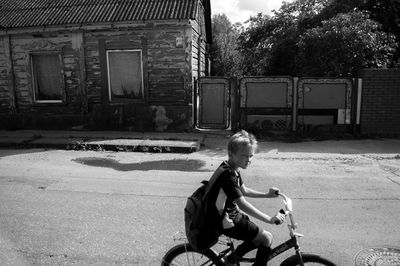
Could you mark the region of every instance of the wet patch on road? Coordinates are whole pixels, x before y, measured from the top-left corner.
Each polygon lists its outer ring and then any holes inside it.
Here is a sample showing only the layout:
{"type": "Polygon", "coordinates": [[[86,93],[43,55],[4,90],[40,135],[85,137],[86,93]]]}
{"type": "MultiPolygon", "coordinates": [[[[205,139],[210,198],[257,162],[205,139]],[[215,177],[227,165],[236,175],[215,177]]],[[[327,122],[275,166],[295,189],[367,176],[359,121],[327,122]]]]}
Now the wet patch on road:
{"type": "Polygon", "coordinates": [[[396,266],[400,265],[400,248],[384,247],[376,247],[374,248],[369,248],[361,250],[355,257],[355,266],[396,266]]]}
{"type": "Polygon", "coordinates": [[[196,171],[200,172],[207,171],[206,169],[201,169],[205,166],[205,162],[201,160],[192,160],[194,159],[186,160],[182,159],[168,160],[164,160],[150,161],[134,163],[121,163],[116,160],[107,158],[84,157],[75,159],[73,161],[86,165],[98,167],[102,167],[111,168],[118,171],[149,171],[153,170],[174,171],[196,171]]]}

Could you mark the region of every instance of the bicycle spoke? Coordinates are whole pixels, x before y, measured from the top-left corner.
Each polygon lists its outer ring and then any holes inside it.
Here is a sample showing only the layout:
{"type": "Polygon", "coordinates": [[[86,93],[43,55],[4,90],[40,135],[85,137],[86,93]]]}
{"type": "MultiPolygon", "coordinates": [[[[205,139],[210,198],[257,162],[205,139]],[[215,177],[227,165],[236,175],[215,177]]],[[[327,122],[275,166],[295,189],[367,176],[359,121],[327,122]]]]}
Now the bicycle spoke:
{"type": "Polygon", "coordinates": [[[212,250],[205,250],[203,253],[195,251],[189,244],[179,244],[168,251],[163,258],[162,262],[162,266],[202,266],[219,265],[220,261],[216,253],[212,250]]]}
{"type": "Polygon", "coordinates": [[[318,262],[306,262],[305,265],[308,266],[319,266],[324,265],[326,264],[322,264],[318,262]]]}
{"type": "Polygon", "coordinates": [[[191,265],[196,266],[202,266],[213,265],[213,262],[207,257],[203,255],[196,252],[191,252],[189,251],[184,253],[179,256],[176,256],[170,265],[179,266],[183,266],[183,265],[187,266],[191,265]]]}

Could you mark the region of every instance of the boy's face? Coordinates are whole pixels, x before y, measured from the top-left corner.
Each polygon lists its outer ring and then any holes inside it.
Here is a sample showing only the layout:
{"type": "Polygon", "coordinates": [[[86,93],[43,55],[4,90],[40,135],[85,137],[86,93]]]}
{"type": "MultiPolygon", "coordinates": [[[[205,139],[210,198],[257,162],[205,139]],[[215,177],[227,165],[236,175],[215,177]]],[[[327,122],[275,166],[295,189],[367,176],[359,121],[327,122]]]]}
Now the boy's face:
{"type": "Polygon", "coordinates": [[[249,166],[251,162],[251,158],[253,157],[255,152],[255,148],[250,145],[246,145],[244,146],[240,146],[240,147],[236,153],[231,153],[230,156],[230,162],[233,163],[236,168],[239,167],[243,169],[245,169],[249,166]]]}

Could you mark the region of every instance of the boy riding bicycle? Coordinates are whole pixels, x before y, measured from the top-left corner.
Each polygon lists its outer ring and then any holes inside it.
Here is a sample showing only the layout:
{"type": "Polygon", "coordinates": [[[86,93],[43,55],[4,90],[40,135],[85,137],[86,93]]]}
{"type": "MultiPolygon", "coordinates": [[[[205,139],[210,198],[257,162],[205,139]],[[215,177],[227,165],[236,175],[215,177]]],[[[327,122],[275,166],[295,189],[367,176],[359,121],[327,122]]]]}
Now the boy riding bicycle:
{"type": "Polygon", "coordinates": [[[270,198],[278,196],[279,189],[273,187],[266,193],[257,191],[250,188],[246,187],[240,175],[239,168],[245,169],[249,166],[257,148],[257,140],[252,134],[242,130],[231,137],[228,142],[228,160],[223,162],[220,166],[224,169],[219,178],[221,187],[219,191],[215,205],[217,209],[222,215],[225,210],[225,215],[222,222],[223,234],[234,239],[245,241],[237,247],[234,253],[225,258],[227,264],[234,264],[237,257],[241,257],[253,249],[257,248],[256,260],[254,265],[265,265],[271,251],[272,237],[271,233],[259,227],[249,219],[248,215],[267,223],[273,224],[282,223],[285,217],[284,214],[279,213],[271,217],[259,210],[247,201],[245,197],[260,198],[270,198]]]}

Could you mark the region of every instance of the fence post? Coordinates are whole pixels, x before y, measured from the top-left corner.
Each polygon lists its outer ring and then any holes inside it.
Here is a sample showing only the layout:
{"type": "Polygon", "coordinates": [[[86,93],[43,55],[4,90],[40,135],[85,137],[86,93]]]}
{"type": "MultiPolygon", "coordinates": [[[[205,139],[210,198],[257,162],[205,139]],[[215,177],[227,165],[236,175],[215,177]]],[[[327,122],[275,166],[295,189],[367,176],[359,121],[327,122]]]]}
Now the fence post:
{"type": "Polygon", "coordinates": [[[238,79],[235,77],[230,77],[229,81],[230,97],[230,107],[229,105],[230,113],[230,117],[231,131],[236,132],[238,128],[238,121],[239,123],[238,117],[240,117],[239,106],[240,102],[238,90],[238,79]]]}
{"type": "Polygon", "coordinates": [[[353,118],[355,118],[353,121],[353,134],[358,133],[359,133],[359,129],[361,113],[361,109],[362,91],[362,78],[357,78],[355,82],[356,84],[355,89],[354,87],[355,97],[352,99],[355,99],[353,108],[355,110],[353,118]]]}
{"type": "Polygon", "coordinates": [[[293,81],[292,102],[292,131],[295,132],[297,131],[297,123],[298,105],[298,82],[299,78],[297,77],[293,77],[293,81]]]}

